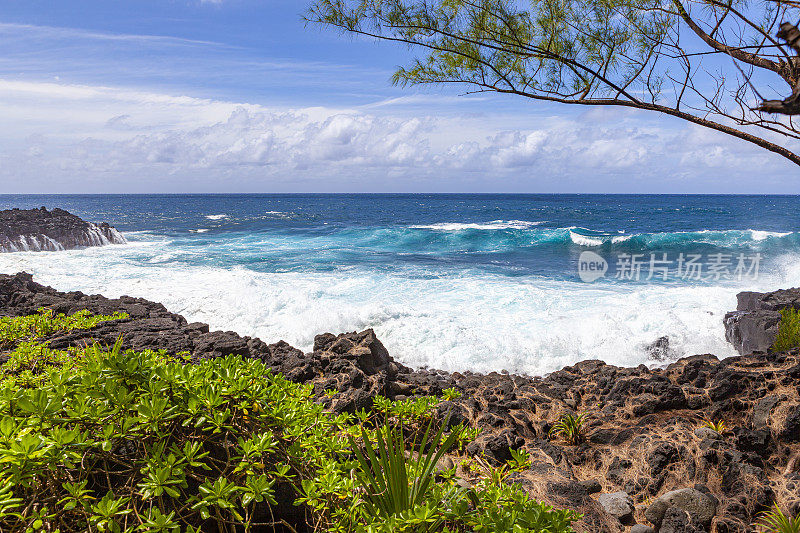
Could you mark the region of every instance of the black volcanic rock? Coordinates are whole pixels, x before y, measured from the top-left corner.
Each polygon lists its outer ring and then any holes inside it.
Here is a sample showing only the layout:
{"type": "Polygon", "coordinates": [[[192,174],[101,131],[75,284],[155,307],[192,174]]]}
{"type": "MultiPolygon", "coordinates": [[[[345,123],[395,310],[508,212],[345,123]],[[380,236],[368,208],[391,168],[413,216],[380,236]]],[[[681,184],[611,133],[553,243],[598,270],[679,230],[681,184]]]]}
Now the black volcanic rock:
{"type": "Polygon", "coordinates": [[[780,311],[790,306],[800,310],[800,288],[792,288],[767,293],[749,292],[742,292],[737,295],[737,311],[725,314],[724,320],[726,339],[731,342],[739,353],[746,354],[758,351],[765,352],[771,347],[775,340],[780,320],[780,311]]]}
{"type": "Polygon", "coordinates": [[[110,244],[123,244],[127,241],[116,229],[106,223],[96,224],[83,220],[79,217],[59,208],[49,211],[44,207],[28,210],[14,209],[0,211],[0,252],[33,251],[56,251],[82,247],[99,246],[110,244]]]}

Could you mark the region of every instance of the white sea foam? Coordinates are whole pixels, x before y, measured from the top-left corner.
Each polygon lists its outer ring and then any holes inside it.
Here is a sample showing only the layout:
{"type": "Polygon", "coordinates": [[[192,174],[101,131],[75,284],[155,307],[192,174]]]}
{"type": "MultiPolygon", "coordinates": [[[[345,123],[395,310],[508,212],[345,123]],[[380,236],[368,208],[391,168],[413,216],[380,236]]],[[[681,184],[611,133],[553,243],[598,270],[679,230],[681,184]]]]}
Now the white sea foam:
{"type": "Polygon", "coordinates": [[[190,229],[189,231],[192,233],[205,233],[210,231],[210,229],[206,228],[202,228],[198,229],[190,229]]]}
{"type": "Polygon", "coordinates": [[[412,225],[411,228],[418,229],[424,229],[442,231],[484,230],[522,229],[534,227],[545,223],[547,221],[535,221],[513,220],[503,221],[502,219],[485,223],[439,223],[427,225],[412,225]]]}
{"type": "Polygon", "coordinates": [[[262,217],[259,218],[264,219],[293,219],[297,217],[297,213],[292,212],[272,211],[266,211],[262,217]]]}
{"type": "Polygon", "coordinates": [[[317,273],[301,272],[263,273],[241,268],[187,266],[170,255],[193,253],[158,243],[134,243],[129,246],[93,248],[55,253],[26,253],[0,254],[0,272],[29,271],[37,281],[65,290],[78,290],[115,297],[127,294],[163,302],[168,309],[218,329],[232,330],[271,342],[282,339],[304,350],[311,349],[315,333],[359,330],[372,326],[394,357],[413,367],[427,366],[452,370],[506,370],[540,375],[583,359],[602,359],[612,364],[633,365],[649,362],[641,347],[666,334],[677,356],[710,352],[722,357],[735,354],[724,338],[722,315],[735,307],[735,294],[741,290],[770,290],[800,284],[800,266],[796,256],[784,258],[779,276],[738,287],[627,285],[592,285],[527,277],[517,278],[486,274],[464,274],[432,278],[352,268],[345,272],[317,273]]]}
{"type": "Polygon", "coordinates": [[[220,220],[225,218],[229,218],[227,214],[215,214],[213,215],[206,215],[205,219],[206,218],[210,220],[220,220]]]}
{"type": "Polygon", "coordinates": [[[750,241],[758,242],[773,238],[787,237],[795,232],[774,232],[750,229],[744,230],[713,230],[707,229],[691,231],[637,234],[605,236],[586,235],[572,230],[576,228],[568,228],[570,232],[570,238],[573,243],[583,246],[600,246],[606,243],[618,243],[626,241],[634,237],[639,237],[651,245],[658,243],[671,244],[680,239],[689,239],[697,244],[723,245],[736,242],[743,243],[750,241]]]}
{"type": "Polygon", "coordinates": [[[774,232],[755,230],[751,229],[747,231],[749,231],[752,239],[756,241],[760,241],[765,240],[772,237],[784,237],[792,234],[794,232],[774,232]]]}
{"type": "Polygon", "coordinates": [[[606,243],[616,243],[623,242],[631,238],[632,235],[599,236],[590,236],[570,231],[570,238],[574,244],[582,246],[600,246],[606,243]]]}
{"type": "MultiPolygon", "coordinates": [[[[56,251],[64,250],[64,246],[59,242],[44,234],[29,234],[19,236],[14,239],[10,239],[0,236],[0,253],[7,252],[56,251]]],[[[126,244],[127,240],[119,231],[112,227],[99,226],[93,223],[88,223],[88,228],[75,232],[70,236],[70,240],[74,246],[82,247],[91,246],[103,246],[113,244],[126,244]]]]}

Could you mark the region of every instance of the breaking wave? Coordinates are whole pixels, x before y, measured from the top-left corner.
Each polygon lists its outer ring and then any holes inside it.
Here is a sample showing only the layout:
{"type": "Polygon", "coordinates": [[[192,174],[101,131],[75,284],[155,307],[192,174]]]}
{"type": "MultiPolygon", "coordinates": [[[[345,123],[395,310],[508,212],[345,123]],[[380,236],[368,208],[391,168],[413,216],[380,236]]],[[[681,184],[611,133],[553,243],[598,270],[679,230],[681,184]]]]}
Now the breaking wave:
{"type": "Polygon", "coordinates": [[[344,242],[352,246],[365,246],[387,251],[393,250],[406,253],[425,252],[437,253],[460,252],[486,253],[535,248],[594,247],[604,247],[626,251],[652,251],[682,249],[690,250],[710,248],[760,250],[800,250],[800,232],[774,232],[750,229],[736,230],[704,230],[680,232],[626,233],[622,230],[600,231],[574,227],[545,227],[546,222],[494,221],[486,223],[441,223],[426,225],[349,228],[330,234],[309,236],[310,240],[319,242],[330,241],[344,242]]]}
{"type": "Polygon", "coordinates": [[[649,360],[641,347],[662,336],[668,336],[676,357],[694,353],[714,353],[721,357],[735,354],[723,337],[722,316],[735,305],[736,287],[603,287],[531,277],[521,279],[489,274],[456,272],[433,278],[355,268],[342,272],[258,272],[242,266],[229,268],[188,265],[177,258],[166,243],[60,251],[56,262],[51,254],[3,254],[0,258],[0,272],[29,271],[41,282],[63,290],[78,290],[115,297],[127,294],[163,302],[169,310],[183,314],[191,321],[204,321],[216,328],[260,337],[269,343],[282,339],[304,350],[311,350],[314,334],[374,328],[392,355],[405,364],[455,370],[491,371],[505,369],[516,373],[543,374],[585,358],[602,359],[612,364],[635,365],[649,360]]]}
{"type": "Polygon", "coordinates": [[[505,221],[499,220],[483,223],[439,223],[427,225],[413,225],[409,228],[418,229],[424,229],[440,231],[486,230],[526,229],[546,223],[545,221],[535,221],[513,220],[505,221]]]}
{"type": "MultiPolygon", "coordinates": [[[[64,242],[68,242],[67,247],[81,247],[102,246],[114,244],[126,244],[127,240],[121,233],[114,228],[106,225],[97,225],[89,222],[86,228],[79,231],[75,231],[63,236],[64,242]]],[[[28,252],[61,251],[66,248],[61,242],[44,234],[35,234],[21,235],[13,239],[0,234],[0,252],[28,252]]]]}

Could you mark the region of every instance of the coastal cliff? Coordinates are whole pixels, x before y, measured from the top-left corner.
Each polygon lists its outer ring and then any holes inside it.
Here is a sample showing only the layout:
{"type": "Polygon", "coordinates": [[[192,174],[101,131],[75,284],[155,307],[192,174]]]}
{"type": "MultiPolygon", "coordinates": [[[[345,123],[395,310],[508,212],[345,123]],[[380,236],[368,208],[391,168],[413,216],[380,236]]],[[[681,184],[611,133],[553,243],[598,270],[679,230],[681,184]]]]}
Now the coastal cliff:
{"type": "Polygon", "coordinates": [[[82,247],[101,246],[111,244],[123,244],[128,241],[113,227],[106,223],[97,224],[85,221],[79,217],[59,208],[49,211],[44,207],[40,208],[27,210],[13,209],[0,211],[0,252],[37,251],[58,251],[82,247]]]}
{"type": "Polygon", "coordinates": [[[394,400],[441,393],[452,388],[462,394],[439,407],[440,418],[451,412],[450,424],[465,422],[481,431],[465,452],[498,464],[511,459],[512,449],[524,449],[532,455],[530,468],[512,477],[537,499],[584,513],[575,529],[588,532],[748,532],[757,515],[776,502],[793,514],[800,512],[800,353],[796,350],[783,353],[759,353],[719,360],[711,354],[684,358],[664,368],[624,368],[586,360],[543,377],[497,374],[453,373],[409,368],[394,360],[372,330],[335,335],[329,333],[316,336],[312,353],[304,353],[282,341],[272,344],[231,332],[211,331],[207,324],[191,323],[157,303],[130,297],[112,299],[78,292],[64,293],[35,283],[29,274],[0,275],[0,315],[21,316],[34,313],[42,307],[69,314],[84,309],[97,313],[125,312],[129,318],[99,324],[91,329],[55,334],[48,339],[52,348],[79,346],[94,341],[111,345],[121,334],[126,349],[163,349],[172,354],[188,353],[194,361],[233,354],[258,359],[295,382],[312,384],[316,400],[334,412],[351,412],[370,407],[378,394],[394,400]],[[587,418],[583,442],[572,446],[550,436],[550,429],[566,413],[585,413],[587,418]],[[730,431],[718,432],[703,426],[703,420],[724,421],[730,431]]]}

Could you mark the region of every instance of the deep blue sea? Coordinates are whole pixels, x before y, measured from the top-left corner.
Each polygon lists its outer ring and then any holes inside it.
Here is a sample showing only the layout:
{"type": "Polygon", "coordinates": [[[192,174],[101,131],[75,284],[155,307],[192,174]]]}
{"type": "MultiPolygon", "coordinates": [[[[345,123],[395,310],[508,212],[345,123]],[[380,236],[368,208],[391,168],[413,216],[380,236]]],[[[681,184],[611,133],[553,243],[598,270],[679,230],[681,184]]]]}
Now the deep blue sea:
{"type": "Polygon", "coordinates": [[[541,374],[588,357],[619,364],[655,364],[645,346],[663,335],[670,338],[671,358],[697,353],[734,354],[723,338],[722,316],[736,307],[735,294],[741,290],[771,290],[800,284],[800,196],[391,194],[256,195],[0,195],[0,208],[61,207],[92,221],[108,221],[124,233],[130,244],[74,251],[0,254],[0,272],[28,271],[57,289],[139,296],[163,302],[169,309],[220,328],[258,336],[270,343],[281,339],[308,350],[315,334],[373,328],[393,355],[406,364],[457,370],[502,370],[541,374]]]}

